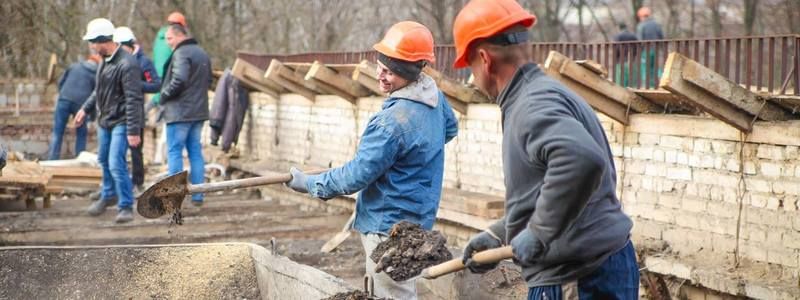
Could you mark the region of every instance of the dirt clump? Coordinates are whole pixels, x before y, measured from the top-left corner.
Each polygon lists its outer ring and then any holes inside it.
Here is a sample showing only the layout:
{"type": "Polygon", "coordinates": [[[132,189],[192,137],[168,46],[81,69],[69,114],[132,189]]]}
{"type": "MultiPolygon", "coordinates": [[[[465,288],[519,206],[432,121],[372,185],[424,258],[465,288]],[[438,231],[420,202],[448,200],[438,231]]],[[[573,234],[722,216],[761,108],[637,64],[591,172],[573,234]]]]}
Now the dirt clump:
{"type": "Polygon", "coordinates": [[[376,264],[375,272],[386,272],[394,281],[405,281],[418,275],[426,268],[452,259],[452,255],[446,246],[446,239],[439,231],[425,231],[419,225],[405,221],[401,221],[393,226],[389,233],[389,238],[378,245],[370,257],[376,264]]]}
{"type": "Polygon", "coordinates": [[[354,291],[342,293],[338,293],[330,297],[321,300],[391,300],[391,298],[380,298],[371,296],[367,293],[363,291],[358,290],[354,290],[354,291]]]}

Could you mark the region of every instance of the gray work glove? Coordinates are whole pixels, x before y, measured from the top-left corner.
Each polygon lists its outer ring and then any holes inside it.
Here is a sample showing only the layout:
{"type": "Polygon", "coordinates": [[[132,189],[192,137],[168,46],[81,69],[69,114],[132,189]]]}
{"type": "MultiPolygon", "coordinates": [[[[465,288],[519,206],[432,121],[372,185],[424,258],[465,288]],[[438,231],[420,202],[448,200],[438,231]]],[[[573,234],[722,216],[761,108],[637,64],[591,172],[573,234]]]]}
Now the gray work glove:
{"type": "Polygon", "coordinates": [[[290,188],[297,192],[304,193],[308,193],[307,184],[306,186],[307,180],[307,176],[301,171],[295,167],[291,167],[290,172],[292,179],[284,185],[290,188]]]}
{"type": "Polygon", "coordinates": [[[515,262],[522,266],[530,266],[535,264],[537,258],[541,253],[543,249],[543,244],[534,235],[530,229],[526,228],[511,240],[511,244],[515,262]]]}
{"type": "Polygon", "coordinates": [[[462,262],[472,273],[479,273],[477,274],[485,273],[497,267],[499,263],[479,264],[471,260],[472,255],[476,252],[484,251],[489,249],[501,247],[502,245],[501,241],[494,235],[488,231],[484,231],[471,239],[464,250],[462,262]]]}

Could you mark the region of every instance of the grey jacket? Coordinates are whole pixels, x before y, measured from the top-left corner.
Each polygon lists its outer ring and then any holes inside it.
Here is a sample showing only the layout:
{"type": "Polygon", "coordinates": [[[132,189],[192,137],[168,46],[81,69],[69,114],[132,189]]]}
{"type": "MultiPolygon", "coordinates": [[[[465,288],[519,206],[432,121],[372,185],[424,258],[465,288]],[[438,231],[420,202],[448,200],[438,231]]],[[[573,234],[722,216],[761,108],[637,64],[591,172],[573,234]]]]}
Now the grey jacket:
{"type": "Polygon", "coordinates": [[[615,194],[616,176],[611,152],[604,132],[594,112],[585,101],[558,82],[547,76],[534,64],[526,64],[518,70],[513,79],[497,98],[502,112],[503,140],[502,149],[506,191],[506,212],[504,218],[489,228],[507,244],[524,229],[529,228],[540,244],[536,249],[542,249],[533,255],[537,263],[530,265],[522,265],[524,277],[530,287],[563,283],[582,277],[597,268],[608,257],[626,245],[633,222],[622,212],[620,202],[615,194]]]}
{"type": "Polygon", "coordinates": [[[82,105],[91,94],[94,89],[98,66],[98,64],[87,59],[86,61],[78,62],[71,64],[61,77],[58,83],[59,91],[59,99],[64,99],[82,105]]]}
{"type": "Polygon", "coordinates": [[[642,22],[637,25],[637,37],[641,40],[659,40],[664,39],[664,35],[661,27],[656,21],[651,18],[649,18],[642,22]]]}
{"type": "Polygon", "coordinates": [[[197,43],[194,39],[187,39],[176,46],[175,50],[167,63],[167,68],[162,85],[160,96],[160,102],[164,109],[164,119],[165,123],[182,122],[203,121],[209,119],[208,98],[208,90],[212,80],[211,63],[207,54],[197,43]]]}
{"type": "Polygon", "coordinates": [[[247,109],[249,105],[249,96],[248,92],[231,73],[227,68],[217,84],[211,110],[209,124],[212,130],[210,138],[212,145],[218,145],[219,139],[222,136],[222,151],[228,152],[232,144],[238,143],[238,137],[241,130],[247,109]]]}
{"type": "Polygon", "coordinates": [[[120,124],[127,125],[127,135],[140,135],[144,120],[143,111],[144,107],[141,76],[142,72],[135,58],[119,47],[110,58],[101,63],[96,76],[96,84],[94,90],[81,108],[88,114],[92,114],[96,109],[98,113],[98,126],[108,129],[120,124]]]}

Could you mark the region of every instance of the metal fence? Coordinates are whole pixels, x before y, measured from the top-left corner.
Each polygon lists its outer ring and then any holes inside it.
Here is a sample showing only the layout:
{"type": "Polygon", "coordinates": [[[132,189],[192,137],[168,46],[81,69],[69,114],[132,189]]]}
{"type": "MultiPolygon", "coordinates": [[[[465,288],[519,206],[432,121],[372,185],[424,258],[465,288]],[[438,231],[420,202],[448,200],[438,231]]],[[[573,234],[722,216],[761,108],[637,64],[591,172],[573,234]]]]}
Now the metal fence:
{"type": "MultiPolygon", "coordinates": [[[[749,89],[782,95],[787,94],[800,95],[800,35],[778,35],[743,37],[659,40],[647,41],[591,43],[531,43],[533,60],[543,64],[550,50],[555,50],[575,60],[591,59],[606,67],[612,80],[619,85],[643,89],[652,89],[657,87],[667,56],[671,52],[678,52],[725,76],[749,89]]],[[[365,59],[374,61],[378,55],[374,50],[360,52],[326,52],[285,55],[268,55],[240,52],[237,56],[265,70],[273,58],[288,62],[312,62],[316,60],[330,64],[357,63],[365,59]]],[[[468,69],[453,69],[452,64],[455,59],[455,47],[447,45],[435,47],[436,61],[432,66],[449,77],[465,82],[470,74],[468,69]]]]}

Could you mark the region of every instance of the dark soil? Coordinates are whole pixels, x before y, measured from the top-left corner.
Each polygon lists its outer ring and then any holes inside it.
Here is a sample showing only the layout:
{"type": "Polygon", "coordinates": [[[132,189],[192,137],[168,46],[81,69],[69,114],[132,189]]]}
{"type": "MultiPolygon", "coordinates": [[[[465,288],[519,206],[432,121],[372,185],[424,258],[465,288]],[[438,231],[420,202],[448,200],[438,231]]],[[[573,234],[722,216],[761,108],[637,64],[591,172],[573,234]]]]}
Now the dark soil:
{"type": "Polygon", "coordinates": [[[426,268],[452,259],[452,255],[446,246],[446,239],[439,231],[425,231],[418,224],[402,221],[393,226],[389,233],[389,238],[378,245],[370,257],[377,265],[375,272],[386,272],[394,281],[405,281],[418,275],[426,268]]]}
{"type": "Polygon", "coordinates": [[[365,292],[356,290],[351,292],[343,293],[339,293],[327,298],[321,300],[390,300],[392,299],[383,298],[371,297],[365,292]]]}

